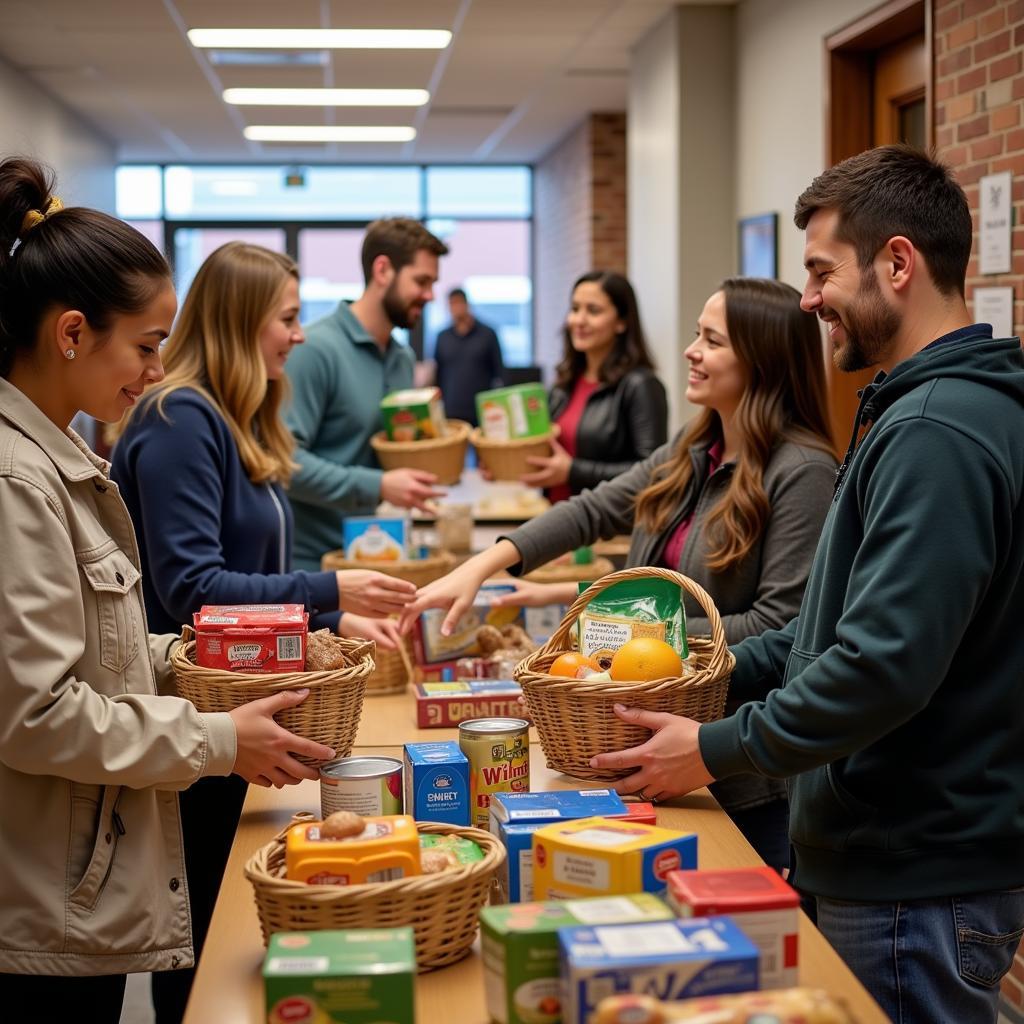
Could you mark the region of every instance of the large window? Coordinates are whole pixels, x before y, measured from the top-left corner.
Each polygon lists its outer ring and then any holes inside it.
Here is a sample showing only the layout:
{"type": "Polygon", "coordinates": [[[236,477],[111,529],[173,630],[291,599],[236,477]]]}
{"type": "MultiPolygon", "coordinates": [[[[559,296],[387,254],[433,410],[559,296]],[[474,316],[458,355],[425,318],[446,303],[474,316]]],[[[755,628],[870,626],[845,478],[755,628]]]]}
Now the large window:
{"type": "Polygon", "coordinates": [[[530,168],[518,166],[388,166],[148,165],[119,167],[117,174],[117,210],[122,216],[164,249],[173,267],[180,301],[205,257],[224,241],[242,239],[290,254],[300,266],[303,322],[307,323],[330,312],[340,300],[357,297],[363,288],[359,252],[365,226],[376,217],[401,215],[421,219],[450,246],[451,254],[443,259],[435,301],[427,307],[422,327],[411,340],[423,355],[431,356],[438,332],[448,325],[447,291],[463,286],[478,317],[497,330],[507,366],[523,366],[533,362],[531,257],[532,239],[532,189],[530,168]]]}

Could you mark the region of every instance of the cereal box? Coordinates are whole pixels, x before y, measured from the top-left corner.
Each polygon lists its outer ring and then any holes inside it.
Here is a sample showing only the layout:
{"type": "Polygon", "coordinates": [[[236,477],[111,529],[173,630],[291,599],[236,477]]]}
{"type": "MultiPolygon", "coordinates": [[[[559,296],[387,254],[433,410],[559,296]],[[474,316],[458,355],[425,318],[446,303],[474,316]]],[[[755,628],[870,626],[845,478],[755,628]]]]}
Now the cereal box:
{"type": "Polygon", "coordinates": [[[298,604],[279,604],[275,605],[244,605],[204,606],[192,617],[196,640],[196,663],[203,667],[250,673],[277,673],[302,671],[305,665],[308,614],[303,606],[298,604]]]}
{"type": "Polygon", "coordinates": [[[558,929],[572,926],[671,920],[671,911],[662,901],[647,893],[619,897],[550,902],[537,902],[485,907],[480,914],[487,1008],[491,1020],[505,1024],[555,1024],[562,1019],[559,971],[558,929]]]}
{"type": "Polygon", "coordinates": [[[516,587],[506,584],[495,584],[485,583],[479,590],[472,607],[459,618],[450,636],[446,637],[441,634],[441,628],[447,613],[444,609],[428,609],[419,615],[414,634],[414,644],[417,658],[421,664],[431,664],[481,654],[477,641],[477,631],[481,625],[488,624],[498,627],[523,621],[522,609],[515,607],[494,607],[490,604],[495,596],[514,592],[516,587]]]}
{"type": "Polygon", "coordinates": [[[667,875],[672,870],[697,866],[697,835],[620,819],[597,817],[546,825],[533,836],[534,879],[535,893],[538,900],[646,892],[663,893],[667,885],[667,875]]]}
{"type": "Polygon", "coordinates": [[[488,717],[524,717],[524,708],[517,702],[522,692],[519,684],[512,680],[482,679],[459,680],[451,679],[447,681],[428,681],[417,684],[415,690],[418,727],[425,728],[457,726],[463,720],[488,717]]]}
{"type": "Polygon", "coordinates": [[[343,544],[346,560],[360,562],[396,562],[408,558],[410,525],[409,518],[400,516],[384,517],[355,516],[343,519],[343,544]]]}
{"type": "Polygon", "coordinates": [[[440,389],[435,386],[416,389],[406,389],[390,393],[382,400],[380,410],[388,440],[405,442],[444,437],[447,431],[445,412],[440,389]]]}
{"type": "Polygon", "coordinates": [[[412,927],[332,931],[272,933],[263,967],[267,1024],[415,1024],[414,982],[416,966],[412,927]]]}
{"type": "Polygon", "coordinates": [[[749,868],[714,870],[684,870],[669,872],[667,900],[681,918],[727,914],[759,948],[761,956],[761,987],[765,989],[787,988],[796,985],[798,965],[799,896],[774,870],[766,866],[749,868]]]}
{"type": "Polygon", "coordinates": [[[550,432],[551,428],[546,390],[540,383],[527,383],[481,392],[476,395],[476,406],[481,430],[486,438],[501,441],[544,435],[550,432]]]}
{"type": "Polygon", "coordinates": [[[589,1024],[601,1000],[617,993],[642,993],[666,1000],[739,992],[759,988],[759,950],[727,916],[651,923],[601,925],[560,929],[559,938],[564,1024],[589,1024]]]}
{"type": "Polygon", "coordinates": [[[405,747],[405,806],[416,821],[431,821],[463,826],[470,825],[470,793],[468,761],[456,741],[439,742],[407,743],[405,747]]]}

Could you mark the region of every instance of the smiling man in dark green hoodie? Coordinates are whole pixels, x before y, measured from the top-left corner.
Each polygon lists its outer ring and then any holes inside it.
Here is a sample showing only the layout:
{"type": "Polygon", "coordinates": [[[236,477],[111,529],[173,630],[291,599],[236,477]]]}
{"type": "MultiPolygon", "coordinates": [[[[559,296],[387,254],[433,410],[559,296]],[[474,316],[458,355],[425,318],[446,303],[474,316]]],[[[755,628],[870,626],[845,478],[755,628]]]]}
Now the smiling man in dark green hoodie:
{"type": "Polygon", "coordinates": [[[618,787],[659,798],[688,792],[715,779],[748,772],[790,779],[793,881],[815,904],[818,925],[890,1017],[900,1024],[995,1022],[999,981],[1009,968],[1024,927],[1024,363],[1019,338],[993,339],[990,325],[972,323],[963,295],[972,238],[971,215],[963,192],[945,167],[908,147],[882,147],[847,160],[820,175],[797,201],[796,224],[806,231],[804,305],[827,325],[839,370],[879,367],[874,381],[865,388],[798,617],[786,627],[738,645],[731,692],[749,700],[733,716],[711,724],[623,708],[619,714],[654,730],[644,746],[595,758],[595,764],[639,769],[618,787]]]}

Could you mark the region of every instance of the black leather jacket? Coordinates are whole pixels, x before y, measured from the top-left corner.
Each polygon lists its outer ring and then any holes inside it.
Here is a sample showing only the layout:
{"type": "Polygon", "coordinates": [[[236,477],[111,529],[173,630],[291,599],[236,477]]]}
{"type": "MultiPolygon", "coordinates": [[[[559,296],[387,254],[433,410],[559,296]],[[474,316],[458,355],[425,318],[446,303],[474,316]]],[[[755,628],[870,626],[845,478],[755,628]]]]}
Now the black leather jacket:
{"type": "MultiPolygon", "coordinates": [[[[614,386],[602,385],[589,398],[582,414],[576,436],[576,454],[573,459],[568,482],[573,495],[615,477],[651,454],[667,440],[668,406],[664,386],[652,371],[646,368],[638,368],[629,372],[614,386]]],[[[571,395],[556,385],[549,395],[549,407],[552,421],[564,411],[571,395]]]]}

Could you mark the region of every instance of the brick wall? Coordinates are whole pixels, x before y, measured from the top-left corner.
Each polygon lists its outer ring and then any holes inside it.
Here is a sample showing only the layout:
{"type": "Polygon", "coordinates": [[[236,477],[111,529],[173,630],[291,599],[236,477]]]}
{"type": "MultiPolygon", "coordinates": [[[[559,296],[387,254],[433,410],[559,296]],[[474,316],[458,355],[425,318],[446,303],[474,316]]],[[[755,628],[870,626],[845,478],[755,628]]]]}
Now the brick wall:
{"type": "MultiPolygon", "coordinates": [[[[1024,65],[1024,0],[933,0],[935,141],[939,155],[955,168],[970,203],[978,231],[979,180],[984,175],[1011,170],[1013,186],[1012,273],[980,276],[976,246],[968,268],[967,290],[969,299],[975,286],[1012,286],[1014,290],[1014,331],[1020,334],[1024,328],[1024,65]]],[[[1002,981],[1002,1002],[1009,1012],[1024,1014],[1024,944],[1009,975],[1002,981]]]]}
{"type": "Polygon", "coordinates": [[[550,370],[562,357],[562,329],[572,284],[583,273],[594,268],[626,270],[626,119],[623,113],[601,113],[589,115],[535,166],[534,255],[535,356],[550,380],[550,370]]]}

